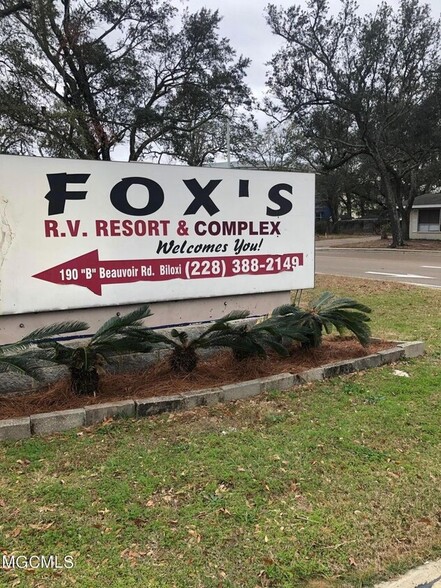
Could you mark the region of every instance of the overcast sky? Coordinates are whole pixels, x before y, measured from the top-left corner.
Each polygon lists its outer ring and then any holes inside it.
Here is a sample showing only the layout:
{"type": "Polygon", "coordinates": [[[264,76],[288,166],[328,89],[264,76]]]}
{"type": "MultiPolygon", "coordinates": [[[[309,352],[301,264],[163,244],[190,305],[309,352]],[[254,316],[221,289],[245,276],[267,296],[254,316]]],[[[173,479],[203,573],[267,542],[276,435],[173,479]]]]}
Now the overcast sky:
{"type": "MultiPolygon", "coordinates": [[[[247,81],[256,95],[261,95],[264,89],[265,81],[265,72],[269,69],[265,64],[275,52],[280,45],[278,38],[271,34],[269,27],[265,20],[265,7],[269,4],[268,0],[182,0],[183,4],[188,6],[192,13],[202,7],[206,7],[213,10],[218,9],[220,14],[223,18],[220,29],[221,35],[229,38],[233,47],[238,53],[252,59],[252,63],[249,69],[247,81]]],[[[360,13],[369,13],[374,12],[379,2],[375,0],[359,0],[360,7],[360,13]]],[[[431,7],[433,16],[439,19],[441,11],[441,0],[426,0],[431,7]]],[[[273,0],[272,3],[278,6],[286,7],[299,3],[305,5],[304,1],[298,2],[291,0],[273,0]]],[[[340,0],[330,0],[330,7],[333,12],[338,12],[340,5],[340,0]]],[[[395,8],[399,5],[399,0],[389,0],[388,3],[395,8]]]]}

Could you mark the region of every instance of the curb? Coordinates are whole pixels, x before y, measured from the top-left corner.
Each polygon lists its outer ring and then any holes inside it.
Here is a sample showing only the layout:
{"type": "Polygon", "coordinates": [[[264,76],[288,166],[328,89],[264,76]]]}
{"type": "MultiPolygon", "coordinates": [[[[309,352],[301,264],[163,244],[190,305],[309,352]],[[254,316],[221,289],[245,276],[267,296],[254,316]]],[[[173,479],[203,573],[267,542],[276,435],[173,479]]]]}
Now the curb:
{"type": "Polygon", "coordinates": [[[178,395],[118,401],[86,406],[81,408],[39,414],[23,417],[0,420],[0,441],[5,440],[15,441],[37,435],[45,435],[99,423],[109,418],[119,417],[140,418],[174,411],[191,409],[201,406],[212,406],[220,402],[240,400],[256,396],[274,389],[285,390],[312,382],[385,365],[404,359],[414,358],[424,354],[424,344],[421,340],[411,342],[394,342],[394,347],[364,357],[328,364],[321,367],[307,370],[298,374],[283,373],[276,375],[208,389],[185,392],[178,395]]]}
{"type": "Polygon", "coordinates": [[[440,254],[441,250],[419,249],[414,249],[392,248],[387,247],[383,248],[363,247],[357,247],[329,246],[324,247],[316,247],[316,251],[321,250],[327,250],[325,251],[334,250],[343,250],[366,251],[380,252],[383,251],[391,251],[411,253],[436,253],[440,254]]]}
{"type": "Polygon", "coordinates": [[[408,572],[404,575],[397,579],[380,583],[373,588],[441,588],[441,559],[436,561],[428,562],[408,572]]]}

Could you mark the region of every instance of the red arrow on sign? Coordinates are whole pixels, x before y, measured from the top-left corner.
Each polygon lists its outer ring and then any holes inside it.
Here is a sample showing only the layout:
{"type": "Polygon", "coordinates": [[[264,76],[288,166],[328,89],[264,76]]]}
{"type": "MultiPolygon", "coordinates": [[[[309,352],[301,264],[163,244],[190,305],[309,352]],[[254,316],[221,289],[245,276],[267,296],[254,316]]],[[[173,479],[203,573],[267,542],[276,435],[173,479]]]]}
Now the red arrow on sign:
{"type": "Polygon", "coordinates": [[[174,279],[199,279],[232,277],[242,275],[267,275],[285,272],[291,272],[295,269],[304,265],[304,253],[290,253],[280,254],[213,257],[208,258],[202,257],[131,260],[114,260],[100,261],[97,249],[88,253],[34,275],[33,277],[56,284],[65,285],[76,285],[85,287],[97,295],[102,295],[102,285],[117,284],[124,284],[142,281],[164,281],[174,279]]]}
{"type": "Polygon", "coordinates": [[[154,260],[118,260],[100,261],[97,249],[34,275],[33,277],[56,284],[67,285],[77,285],[85,287],[97,295],[102,295],[102,286],[110,284],[129,283],[141,281],[160,281],[173,279],[179,277],[185,278],[182,259],[154,260]]]}

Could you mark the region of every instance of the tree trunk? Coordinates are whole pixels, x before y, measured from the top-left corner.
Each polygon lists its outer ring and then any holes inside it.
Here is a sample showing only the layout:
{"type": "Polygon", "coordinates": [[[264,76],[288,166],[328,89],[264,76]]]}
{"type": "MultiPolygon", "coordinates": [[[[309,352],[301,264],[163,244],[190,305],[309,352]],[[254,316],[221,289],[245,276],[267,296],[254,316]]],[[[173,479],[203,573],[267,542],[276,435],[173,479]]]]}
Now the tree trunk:
{"type": "Polygon", "coordinates": [[[351,219],[352,217],[352,198],[347,193],[346,195],[346,200],[345,204],[346,208],[346,212],[349,218],[351,219]]]}
{"type": "Polygon", "coordinates": [[[399,197],[398,199],[399,194],[397,193],[399,189],[395,182],[395,178],[391,174],[382,158],[377,152],[373,150],[372,155],[373,158],[381,177],[381,181],[384,189],[384,193],[391,226],[392,239],[391,248],[396,248],[404,245],[401,223],[398,209],[399,197]]]}
{"type": "Polygon", "coordinates": [[[405,240],[409,240],[410,236],[410,216],[413,206],[414,201],[418,193],[417,171],[415,169],[410,172],[410,183],[408,196],[407,201],[403,206],[402,217],[403,236],[405,240]]]}
{"type": "Polygon", "coordinates": [[[410,211],[407,210],[407,208],[404,208],[402,214],[402,223],[401,221],[402,229],[402,237],[404,241],[409,240],[410,230],[410,211]]]}
{"type": "Polygon", "coordinates": [[[394,201],[390,203],[388,198],[388,208],[389,216],[391,224],[392,242],[390,246],[392,248],[396,248],[404,245],[401,224],[397,208],[394,201]]]}
{"type": "Polygon", "coordinates": [[[92,395],[98,391],[99,381],[99,376],[95,368],[90,370],[71,366],[70,368],[71,378],[71,389],[75,394],[82,395],[92,395]]]}

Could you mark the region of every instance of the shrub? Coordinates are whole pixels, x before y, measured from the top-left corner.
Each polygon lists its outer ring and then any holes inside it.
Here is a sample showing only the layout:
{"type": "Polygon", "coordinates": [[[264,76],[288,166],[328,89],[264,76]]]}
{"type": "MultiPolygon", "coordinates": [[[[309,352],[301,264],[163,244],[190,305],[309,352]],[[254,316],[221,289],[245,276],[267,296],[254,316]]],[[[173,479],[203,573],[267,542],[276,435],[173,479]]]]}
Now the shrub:
{"type": "Polygon", "coordinates": [[[302,309],[295,305],[284,305],[277,308],[273,311],[273,316],[281,318],[286,321],[287,329],[297,326],[301,328],[307,340],[301,343],[303,347],[318,347],[322,341],[323,331],[329,334],[334,328],[342,335],[346,330],[352,332],[364,347],[369,342],[371,331],[367,322],[371,320],[368,315],[372,309],[350,298],[338,298],[330,292],[323,292],[304,309],[302,309]]]}
{"type": "Polygon", "coordinates": [[[228,347],[232,350],[234,358],[239,361],[254,357],[267,357],[267,350],[271,349],[281,356],[288,356],[288,350],[284,340],[289,339],[290,342],[294,340],[306,341],[306,338],[301,329],[296,325],[291,325],[279,317],[269,317],[252,325],[246,324],[232,326],[223,333],[219,334],[216,343],[219,346],[228,347]]]}
{"type": "Polygon", "coordinates": [[[50,351],[49,360],[55,363],[68,366],[71,378],[71,390],[77,394],[95,394],[98,389],[100,376],[104,371],[105,364],[110,362],[114,356],[122,353],[139,352],[147,352],[151,350],[156,341],[154,332],[143,327],[142,319],[149,317],[151,313],[148,305],[144,305],[124,316],[114,316],[104,323],[86,344],[75,347],[67,346],[57,341],[47,340],[47,337],[51,336],[51,326],[41,330],[45,340],[38,342],[39,347],[50,351]]]}
{"type": "Polygon", "coordinates": [[[67,321],[54,324],[49,327],[40,328],[32,332],[17,342],[0,346],[0,372],[12,372],[20,375],[24,375],[40,381],[42,374],[41,368],[49,364],[48,359],[34,344],[38,343],[42,343],[49,337],[51,337],[78,332],[89,328],[86,323],[77,321],[67,321]]]}
{"type": "Polygon", "coordinates": [[[170,366],[173,371],[179,373],[188,373],[192,371],[196,368],[198,361],[197,349],[220,346],[225,333],[230,332],[231,327],[229,322],[245,318],[249,315],[249,311],[233,311],[217,320],[198,336],[191,338],[186,331],[171,330],[170,337],[157,333],[155,334],[157,342],[160,342],[172,347],[172,352],[170,358],[170,366]]]}

